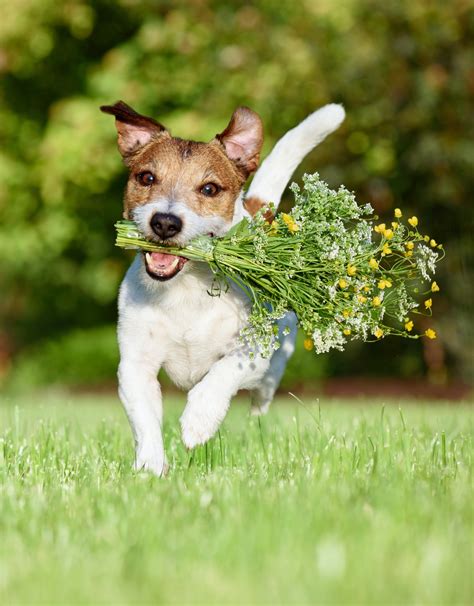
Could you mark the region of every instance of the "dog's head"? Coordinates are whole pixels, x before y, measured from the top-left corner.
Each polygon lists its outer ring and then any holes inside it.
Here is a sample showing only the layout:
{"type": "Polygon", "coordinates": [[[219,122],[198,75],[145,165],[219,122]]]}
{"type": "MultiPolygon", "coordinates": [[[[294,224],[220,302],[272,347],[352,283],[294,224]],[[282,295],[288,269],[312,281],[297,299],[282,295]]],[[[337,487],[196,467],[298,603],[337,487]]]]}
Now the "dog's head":
{"type": "MultiPolygon", "coordinates": [[[[139,114],[122,101],[110,106],[102,106],[101,111],[115,115],[119,150],[130,172],[124,199],[124,217],[136,221],[140,229],[148,239],[163,243],[183,246],[196,236],[204,234],[222,235],[230,228],[242,187],[250,173],[257,169],[263,138],[262,124],[258,115],[250,109],[243,107],[236,109],[226,129],[208,143],[184,140],[173,137],[165,127],[152,118],[139,114]]],[[[180,272],[186,262],[185,258],[158,253],[144,255],[145,268],[151,277],[158,280],[168,280],[180,272]]]]}

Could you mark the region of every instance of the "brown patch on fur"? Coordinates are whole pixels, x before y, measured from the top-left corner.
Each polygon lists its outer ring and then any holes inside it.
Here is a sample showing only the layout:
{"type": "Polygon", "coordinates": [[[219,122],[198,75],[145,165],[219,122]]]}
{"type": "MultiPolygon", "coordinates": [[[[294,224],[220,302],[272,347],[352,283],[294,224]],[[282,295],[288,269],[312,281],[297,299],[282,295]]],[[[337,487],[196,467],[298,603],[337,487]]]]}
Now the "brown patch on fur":
{"type": "Polygon", "coordinates": [[[164,198],[185,204],[194,212],[202,216],[212,216],[219,215],[227,221],[231,221],[234,213],[235,201],[246,178],[218,145],[183,140],[170,137],[159,141],[152,141],[129,160],[130,175],[126,190],[124,204],[125,216],[130,217],[134,208],[160,198],[164,198]],[[138,182],[137,175],[148,170],[154,175],[156,180],[153,185],[145,187],[138,182]],[[214,183],[222,189],[215,197],[208,197],[200,192],[202,186],[210,182],[214,183]]]}
{"type": "Polygon", "coordinates": [[[183,140],[176,138],[175,137],[175,141],[178,143],[181,154],[183,159],[189,158],[192,155],[193,151],[192,146],[192,142],[188,140],[183,140]]]}
{"type": "Polygon", "coordinates": [[[268,207],[268,204],[261,199],[255,196],[252,196],[245,199],[243,204],[245,209],[252,215],[250,216],[255,216],[261,209],[267,207],[267,209],[263,215],[266,221],[269,222],[273,221],[274,215],[268,207]]]}
{"type": "Polygon", "coordinates": [[[227,221],[231,221],[234,213],[235,202],[248,175],[257,168],[263,137],[262,123],[258,115],[248,108],[242,107],[236,109],[226,129],[209,143],[195,142],[172,137],[162,124],[151,118],[140,114],[120,100],[112,106],[102,106],[101,111],[115,115],[119,149],[130,172],[124,199],[124,218],[131,218],[131,211],[136,207],[161,198],[186,204],[192,211],[202,216],[220,216],[227,221]],[[144,187],[136,177],[147,170],[155,176],[154,184],[144,187]],[[207,183],[215,183],[219,189],[217,195],[211,197],[203,195],[200,190],[207,183]]]}

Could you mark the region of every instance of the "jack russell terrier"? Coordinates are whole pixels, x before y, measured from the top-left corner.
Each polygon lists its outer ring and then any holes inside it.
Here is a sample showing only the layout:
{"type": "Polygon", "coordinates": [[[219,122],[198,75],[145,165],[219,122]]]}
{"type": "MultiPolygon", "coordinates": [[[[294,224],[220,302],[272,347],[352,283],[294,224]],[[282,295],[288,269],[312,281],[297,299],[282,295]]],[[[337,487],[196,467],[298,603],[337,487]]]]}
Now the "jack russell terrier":
{"type": "MultiPolygon", "coordinates": [[[[118,333],[120,360],[118,373],[120,398],[125,408],[135,438],[136,452],[135,467],[161,475],[167,470],[162,434],[162,396],[157,374],[161,366],[177,386],[188,391],[187,403],[180,420],[184,444],[189,448],[205,443],[215,434],[226,414],[233,396],[241,389],[252,390],[252,412],[258,415],[267,411],[294,348],[297,321],[292,312],[280,321],[280,348],[268,359],[251,353],[238,337],[245,324],[251,303],[235,284],[219,296],[209,296],[214,276],[206,264],[163,253],[138,253],[120,287],[118,333]]],[[[236,108],[226,129],[207,144],[174,137],[157,121],[136,112],[122,101],[114,105],[101,107],[102,111],[115,116],[119,150],[129,171],[124,200],[124,218],[134,220],[146,238],[162,243],[184,246],[195,237],[204,234],[220,236],[245,217],[251,217],[270,201],[276,206],[294,170],[309,151],[340,125],[345,115],[342,106],[333,104],[324,106],[282,137],[257,172],[244,201],[242,189],[249,175],[257,169],[263,138],[262,121],[255,112],[245,107],[236,108]]]]}

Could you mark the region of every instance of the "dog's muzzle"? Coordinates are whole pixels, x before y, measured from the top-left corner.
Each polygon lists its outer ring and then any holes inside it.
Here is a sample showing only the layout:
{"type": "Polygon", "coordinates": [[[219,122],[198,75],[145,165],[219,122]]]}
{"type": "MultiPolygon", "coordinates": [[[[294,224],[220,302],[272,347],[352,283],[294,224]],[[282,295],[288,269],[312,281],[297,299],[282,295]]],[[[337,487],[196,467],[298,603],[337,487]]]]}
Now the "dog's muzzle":
{"type": "MultiPolygon", "coordinates": [[[[165,281],[170,279],[180,272],[187,261],[184,257],[170,254],[154,252],[145,252],[144,259],[146,270],[149,276],[156,280],[165,281]]],[[[153,214],[150,220],[150,226],[153,232],[164,243],[168,240],[174,237],[182,230],[183,224],[182,220],[178,216],[171,214],[158,212],[153,214]]]]}

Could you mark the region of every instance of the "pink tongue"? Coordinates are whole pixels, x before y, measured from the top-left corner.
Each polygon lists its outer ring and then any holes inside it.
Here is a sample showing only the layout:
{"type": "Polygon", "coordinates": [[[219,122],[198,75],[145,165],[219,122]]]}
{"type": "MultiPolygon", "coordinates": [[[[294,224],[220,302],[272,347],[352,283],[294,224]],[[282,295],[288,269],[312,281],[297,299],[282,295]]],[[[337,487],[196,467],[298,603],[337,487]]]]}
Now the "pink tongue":
{"type": "Polygon", "coordinates": [[[169,267],[175,260],[178,256],[164,253],[152,252],[151,255],[153,261],[153,265],[156,267],[165,268],[169,267]]]}

